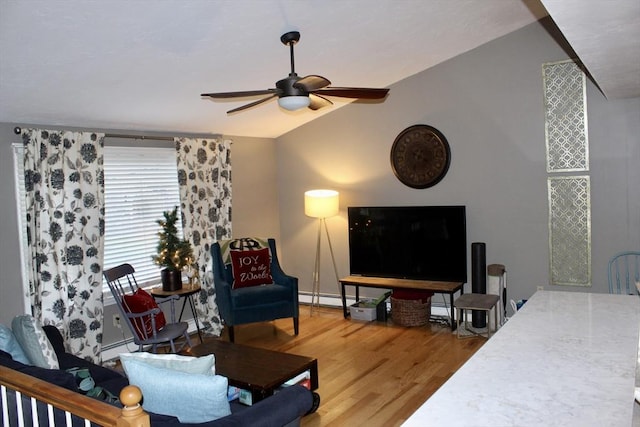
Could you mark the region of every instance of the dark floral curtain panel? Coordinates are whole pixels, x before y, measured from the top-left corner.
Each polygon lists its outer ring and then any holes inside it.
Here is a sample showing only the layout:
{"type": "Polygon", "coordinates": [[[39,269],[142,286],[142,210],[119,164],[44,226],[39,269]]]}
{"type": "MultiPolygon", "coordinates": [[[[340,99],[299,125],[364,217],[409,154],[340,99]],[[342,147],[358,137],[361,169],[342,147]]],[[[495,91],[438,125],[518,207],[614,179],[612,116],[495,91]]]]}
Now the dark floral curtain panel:
{"type": "Polygon", "coordinates": [[[100,361],[102,334],[103,309],[102,296],[102,265],[104,225],[103,134],[93,133],[28,129],[23,131],[25,184],[27,221],[27,236],[30,253],[29,266],[29,290],[33,316],[44,325],[52,324],[62,331],[70,352],[96,362],[100,361]]]}
{"type": "Polygon", "coordinates": [[[220,239],[231,238],[231,202],[232,198],[231,183],[231,141],[222,138],[204,139],[176,138],[177,162],[184,236],[192,243],[194,257],[202,289],[197,299],[196,306],[199,319],[204,326],[206,333],[219,336],[222,330],[222,324],[215,299],[210,248],[212,243],[220,239]]]}

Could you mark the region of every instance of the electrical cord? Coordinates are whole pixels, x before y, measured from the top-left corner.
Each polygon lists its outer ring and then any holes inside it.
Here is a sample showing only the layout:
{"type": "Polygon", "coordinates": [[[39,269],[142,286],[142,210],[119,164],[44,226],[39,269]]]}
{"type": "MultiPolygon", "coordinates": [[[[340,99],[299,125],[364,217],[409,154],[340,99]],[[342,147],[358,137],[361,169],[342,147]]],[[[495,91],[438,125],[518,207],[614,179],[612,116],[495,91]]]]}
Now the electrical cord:
{"type": "Polygon", "coordinates": [[[126,347],[128,352],[130,353],[132,352],[128,345],[131,340],[132,339],[127,339],[124,332],[124,328],[123,330],[121,323],[118,328],[120,329],[122,335],[123,341],[126,347]]]}

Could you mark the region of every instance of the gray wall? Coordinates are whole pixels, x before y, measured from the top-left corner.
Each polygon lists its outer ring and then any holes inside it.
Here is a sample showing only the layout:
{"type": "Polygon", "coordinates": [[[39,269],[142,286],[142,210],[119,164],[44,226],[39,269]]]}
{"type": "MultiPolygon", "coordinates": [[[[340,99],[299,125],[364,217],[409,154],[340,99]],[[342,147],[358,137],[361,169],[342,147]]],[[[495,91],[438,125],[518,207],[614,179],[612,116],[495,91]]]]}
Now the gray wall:
{"type": "Polygon", "coordinates": [[[276,158],[275,143],[274,139],[237,137],[231,137],[233,141],[232,152],[232,180],[233,190],[232,213],[232,227],[233,235],[238,237],[244,236],[274,237],[278,242],[280,239],[280,232],[278,196],[279,191],[276,186],[277,163],[276,158]]]}
{"type": "MultiPolygon", "coordinates": [[[[540,25],[536,23],[393,85],[387,100],[379,105],[352,105],[320,118],[279,138],[277,144],[281,231],[285,261],[292,274],[300,276],[300,288],[309,291],[315,255],[316,222],[303,214],[303,192],[313,188],[330,188],[340,191],[341,215],[327,220],[335,252],[340,277],[349,274],[346,207],[361,205],[467,205],[468,244],[485,241],[487,247],[487,264],[501,263],[506,265],[510,299],[528,298],[540,285],[549,288],[549,259],[542,75],[542,63],[566,59],[567,55],[540,25]],[[419,190],[406,187],[395,178],[390,167],[389,154],[394,138],[405,128],[415,124],[426,124],[436,127],[446,136],[451,147],[452,160],[448,175],[435,187],[419,190]]],[[[553,288],[564,290],[608,291],[605,272],[608,258],[616,251],[640,247],[639,169],[640,99],[607,101],[590,81],[587,93],[592,185],[593,288],[553,288]]],[[[321,293],[337,294],[338,290],[326,243],[323,236],[321,293]]]]}
{"type": "Polygon", "coordinates": [[[21,142],[20,138],[12,132],[14,126],[0,122],[0,322],[8,326],[13,317],[20,314],[24,314],[24,305],[22,295],[22,282],[20,264],[20,253],[15,192],[15,187],[12,143],[21,142]]]}

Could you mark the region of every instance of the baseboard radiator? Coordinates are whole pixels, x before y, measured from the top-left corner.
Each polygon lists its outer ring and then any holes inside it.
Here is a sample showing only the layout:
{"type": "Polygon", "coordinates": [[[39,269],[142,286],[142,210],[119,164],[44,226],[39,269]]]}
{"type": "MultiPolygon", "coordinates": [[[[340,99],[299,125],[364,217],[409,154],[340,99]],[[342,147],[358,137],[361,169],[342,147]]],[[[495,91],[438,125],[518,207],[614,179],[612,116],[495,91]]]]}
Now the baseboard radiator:
{"type": "Polygon", "coordinates": [[[149,416],[144,412],[139,404],[141,396],[139,390],[133,386],[126,386],[120,396],[121,401],[126,402],[125,407],[121,409],[111,405],[3,366],[0,366],[0,395],[2,426],[10,427],[27,426],[81,426],[132,427],[136,426],[149,427],[149,416]]]}

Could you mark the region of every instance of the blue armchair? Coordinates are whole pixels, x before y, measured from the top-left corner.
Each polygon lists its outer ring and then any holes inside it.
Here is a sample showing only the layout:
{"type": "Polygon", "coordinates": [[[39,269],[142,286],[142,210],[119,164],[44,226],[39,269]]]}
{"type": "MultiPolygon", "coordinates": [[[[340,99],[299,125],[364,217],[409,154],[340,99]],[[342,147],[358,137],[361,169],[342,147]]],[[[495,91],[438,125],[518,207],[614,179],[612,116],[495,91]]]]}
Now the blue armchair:
{"type": "Polygon", "coordinates": [[[235,325],[274,320],[280,318],[292,317],[295,335],[299,334],[298,278],[284,274],[279,264],[274,239],[241,238],[229,240],[221,240],[213,244],[211,248],[216,299],[219,311],[228,329],[231,343],[235,340],[234,329],[235,325]]]}

